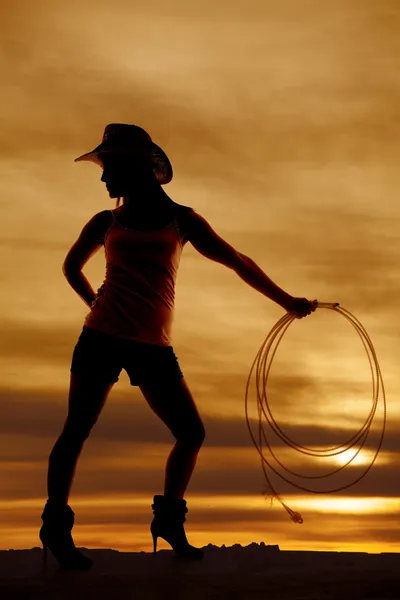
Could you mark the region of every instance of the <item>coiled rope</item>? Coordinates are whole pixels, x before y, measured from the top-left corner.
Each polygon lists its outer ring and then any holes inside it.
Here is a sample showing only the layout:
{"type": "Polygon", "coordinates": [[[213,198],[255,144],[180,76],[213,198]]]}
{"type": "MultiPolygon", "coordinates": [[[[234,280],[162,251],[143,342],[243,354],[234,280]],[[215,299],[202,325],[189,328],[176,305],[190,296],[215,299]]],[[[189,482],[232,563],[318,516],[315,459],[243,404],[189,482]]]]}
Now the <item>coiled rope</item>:
{"type": "Polygon", "coordinates": [[[313,449],[297,444],[284,433],[275,420],[268,404],[266,386],[273,359],[284,334],[292,322],[299,317],[293,312],[287,312],[274,326],[261,346],[252,365],[246,385],[245,400],[245,408],[246,420],[252,440],[261,458],[261,464],[269,489],[266,495],[271,497],[271,501],[276,497],[288,513],[292,521],[296,523],[303,523],[303,518],[299,513],[289,508],[274,488],[268,477],[266,470],[266,465],[282,479],[288,483],[304,491],[315,493],[330,493],[343,490],[350,487],[359,481],[368,473],[375,461],[381,448],[385,430],[386,420],[386,399],[383,381],[376,353],[371,340],[364,327],[356,317],[337,303],[322,303],[316,302],[316,307],[332,310],[341,314],[354,326],[362,342],[368,357],[372,376],[372,407],[368,417],[361,429],[346,442],[339,446],[323,449],[313,449]],[[349,484],[329,490],[317,491],[297,484],[278,472],[263,455],[262,445],[264,440],[266,446],[277,463],[287,472],[298,477],[309,479],[322,479],[339,472],[354,460],[366,442],[376,412],[380,391],[383,399],[383,419],[382,430],[378,446],[371,463],[362,474],[349,484]],[[329,473],[323,475],[309,476],[299,474],[285,467],[275,455],[268,441],[263,428],[262,415],[279,438],[292,448],[304,454],[319,457],[328,457],[341,454],[361,442],[360,447],[347,463],[329,473]],[[254,367],[256,374],[257,405],[259,422],[258,427],[258,444],[251,429],[248,413],[248,397],[250,382],[254,367]]]}

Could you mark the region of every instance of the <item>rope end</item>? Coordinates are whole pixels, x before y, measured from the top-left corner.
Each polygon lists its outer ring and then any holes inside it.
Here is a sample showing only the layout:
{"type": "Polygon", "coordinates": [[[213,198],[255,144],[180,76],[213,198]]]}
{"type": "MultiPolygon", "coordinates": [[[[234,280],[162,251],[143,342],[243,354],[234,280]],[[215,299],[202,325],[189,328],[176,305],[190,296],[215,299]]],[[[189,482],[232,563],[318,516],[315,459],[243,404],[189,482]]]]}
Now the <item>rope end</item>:
{"type": "Polygon", "coordinates": [[[303,519],[300,513],[292,511],[292,512],[290,515],[291,519],[294,523],[301,524],[303,523],[303,519]]]}

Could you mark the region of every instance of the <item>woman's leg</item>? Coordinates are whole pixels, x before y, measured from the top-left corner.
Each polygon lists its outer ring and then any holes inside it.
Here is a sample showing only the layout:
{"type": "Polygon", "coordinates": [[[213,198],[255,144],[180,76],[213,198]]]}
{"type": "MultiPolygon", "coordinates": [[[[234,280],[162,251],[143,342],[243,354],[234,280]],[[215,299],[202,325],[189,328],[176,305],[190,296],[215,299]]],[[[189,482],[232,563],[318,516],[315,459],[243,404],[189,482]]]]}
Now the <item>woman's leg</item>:
{"type": "Polygon", "coordinates": [[[64,427],[50,454],[47,480],[48,496],[53,504],[67,505],[78,459],[84,443],[97,420],[114,383],[99,381],[96,375],[82,375],[71,371],[70,376],[69,405],[68,414],[64,427]]]}
{"type": "Polygon", "coordinates": [[[205,430],[191,393],[184,378],[178,380],[166,381],[161,378],[156,381],[148,381],[141,383],[139,387],[150,407],[168,427],[175,438],[176,442],[168,458],[166,468],[164,496],[175,500],[182,500],[196,463],[198,453],[204,441],[205,435],[205,430]]]}

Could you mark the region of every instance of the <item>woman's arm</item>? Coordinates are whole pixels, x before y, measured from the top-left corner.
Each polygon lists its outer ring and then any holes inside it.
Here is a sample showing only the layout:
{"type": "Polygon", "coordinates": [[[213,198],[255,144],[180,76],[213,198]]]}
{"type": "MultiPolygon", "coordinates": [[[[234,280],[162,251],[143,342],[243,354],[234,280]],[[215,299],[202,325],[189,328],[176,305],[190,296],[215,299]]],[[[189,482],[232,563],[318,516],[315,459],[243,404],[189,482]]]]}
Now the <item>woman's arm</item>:
{"type": "Polygon", "coordinates": [[[252,259],[246,255],[240,254],[241,260],[236,267],[235,271],[239,276],[244,281],[249,285],[284,308],[286,309],[287,305],[291,301],[292,296],[286,292],[272,281],[252,259]]]}
{"type": "Polygon", "coordinates": [[[187,222],[187,238],[199,253],[234,270],[246,283],[288,311],[295,311],[299,317],[304,316],[315,310],[315,305],[305,298],[295,298],[286,292],[272,281],[258,266],[251,258],[239,252],[219,236],[211,227],[207,221],[192,209],[187,222]]]}
{"type": "Polygon", "coordinates": [[[81,270],[77,270],[72,269],[68,270],[63,270],[65,276],[67,280],[70,285],[74,290],[90,308],[95,299],[96,295],[88,280],[81,270]]]}
{"type": "Polygon", "coordinates": [[[68,282],[86,304],[90,307],[95,299],[96,295],[88,280],[82,272],[83,267],[92,255],[93,256],[100,248],[104,242],[104,236],[110,224],[111,215],[110,211],[105,210],[93,216],[86,224],[83,228],[78,238],[69,251],[63,263],[62,270],[68,282]]]}

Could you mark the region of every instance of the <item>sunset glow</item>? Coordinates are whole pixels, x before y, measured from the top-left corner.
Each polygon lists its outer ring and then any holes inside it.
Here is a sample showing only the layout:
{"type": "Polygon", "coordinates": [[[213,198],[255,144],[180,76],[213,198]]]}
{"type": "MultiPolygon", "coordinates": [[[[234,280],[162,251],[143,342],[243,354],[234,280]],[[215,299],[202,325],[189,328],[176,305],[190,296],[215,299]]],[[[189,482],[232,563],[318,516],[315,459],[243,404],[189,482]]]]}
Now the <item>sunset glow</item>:
{"type": "MultiPolygon", "coordinates": [[[[232,246],[255,261],[273,281],[292,295],[340,303],[362,322],[374,344],[386,386],[388,428],[374,467],[356,484],[333,494],[315,494],[297,489],[271,473],[274,485],[290,508],[303,514],[304,524],[295,525],[278,501],[269,506],[260,460],[247,431],[244,409],[245,385],[252,362],[266,336],[285,310],[246,284],[234,271],[204,257],[189,243],[184,248],[176,285],[173,346],[206,428],[206,438],[185,496],[189,510],[185,529],[194,545],[264,542],[286,549],[399,552],[400,357],[400,242],[399,45],[400,9],[394,0],[368,3],[356,0],[253,0],[233,0],[228,6],[211,1],[132,3],[125,0],[7,2],[2,9],[3,62],[2,191],[1,247],[2,251],[0,418],[0,549],[39,547],[40,516],[46,497],[47,459],[66,419],[71,357],[88,308],[68,284],[61,270],[65,256],[92,215],[116,207],[100,180],[102,172],[96,164],[74,163],[74,158],[98,145],[106,123],[133,123],[145,128],[171,159],[175,177],[164,189],[177,203],[193,207],[232,246]]],[[[76,545],[151,552],[152,496],[163,493],[165,464],[175,439],[122,372],[80,457],[69,504],[77,515],[74,536],[76,545]]],[[[363,426],[372,408],[371,370],[359,336],[344,317],[322,309],[292,324],[280,344],[268,380],[268,402],[276,420],[294,442],[314,449],[342,445],[363,426]]],[[[268,439],[284,466],[303,475],[317,476],[346,464],[356,449],[323,460],[296,453],[268,430],[268,439]]],[[[318,479],[321,488],[347,485],[369,467],[379,442],[384,410],[379,406],[365,446],[355,460],[332,480],[318,479]]],[[[105,255],[102,247],[83,268],[94,290],[104,281],[105,255]]],[[[250,410],[256,431],[257,409],[253,387],[250,410]]],[[[293,477],[298,484],[312,487],[314,480],[293,477]]]]}

